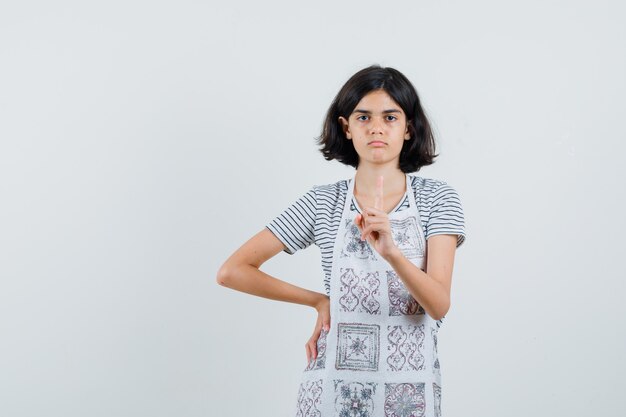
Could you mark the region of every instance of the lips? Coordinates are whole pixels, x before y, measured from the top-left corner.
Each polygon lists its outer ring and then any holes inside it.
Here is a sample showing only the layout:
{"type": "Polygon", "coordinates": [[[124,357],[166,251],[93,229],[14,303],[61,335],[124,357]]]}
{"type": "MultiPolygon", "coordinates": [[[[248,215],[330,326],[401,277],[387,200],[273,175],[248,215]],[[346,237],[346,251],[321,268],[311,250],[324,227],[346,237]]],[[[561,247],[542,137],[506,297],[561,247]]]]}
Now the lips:
{"type": "Polygon", "coordinates": [[[377,141],[372,141],[368,143],[368,145],[375,146],[383,146],[387,144],[385,142],[376,140],[377,141]]]}

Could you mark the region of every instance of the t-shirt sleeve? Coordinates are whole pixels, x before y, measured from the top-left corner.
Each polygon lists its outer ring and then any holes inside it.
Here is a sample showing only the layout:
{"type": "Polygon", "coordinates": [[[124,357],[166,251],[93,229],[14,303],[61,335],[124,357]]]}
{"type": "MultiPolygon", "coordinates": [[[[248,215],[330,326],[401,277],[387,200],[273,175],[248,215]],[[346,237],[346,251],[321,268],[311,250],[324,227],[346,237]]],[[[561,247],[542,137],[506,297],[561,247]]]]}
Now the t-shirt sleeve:
{"type": "Polygon", "coordinates": [[[311,189],[301,196],[281,213],[265,225],[286,247],[283,251],[289,254],[294,254],[297,250],[304,249],[309,246],[314,242],[314,233],[316,217],[316,194],[315,185],[311,189]]]}
{"type": "Polygon", "coordinates": [[[428,222],[426,240],[431,236],[442,234],[457,234],[457,248],[464,242],[466,237],[465,230],[464,214],[460,198],[456,190],[449,185],[444,183],[435,190],[433,194],[433,198],[428,222]]]}

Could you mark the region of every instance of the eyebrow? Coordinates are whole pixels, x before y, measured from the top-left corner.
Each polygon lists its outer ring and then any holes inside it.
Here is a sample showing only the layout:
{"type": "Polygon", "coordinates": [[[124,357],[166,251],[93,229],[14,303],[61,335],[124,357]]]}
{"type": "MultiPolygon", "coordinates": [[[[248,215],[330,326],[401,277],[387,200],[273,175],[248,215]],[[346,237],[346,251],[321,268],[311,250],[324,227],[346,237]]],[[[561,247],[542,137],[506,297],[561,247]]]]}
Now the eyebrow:
{"type": "MultiPolygon", "coordinates": [[[[401,111],[397,109],[386,109],[388,110],[383,110],[382,114],[383,113],[387,114],[390,113],[401,113],[401,111]]],[[[371,114],[372,112],[368,110],[360,109],[356,109],[352,112],[354,113],[358,113],[371,114]]]]}

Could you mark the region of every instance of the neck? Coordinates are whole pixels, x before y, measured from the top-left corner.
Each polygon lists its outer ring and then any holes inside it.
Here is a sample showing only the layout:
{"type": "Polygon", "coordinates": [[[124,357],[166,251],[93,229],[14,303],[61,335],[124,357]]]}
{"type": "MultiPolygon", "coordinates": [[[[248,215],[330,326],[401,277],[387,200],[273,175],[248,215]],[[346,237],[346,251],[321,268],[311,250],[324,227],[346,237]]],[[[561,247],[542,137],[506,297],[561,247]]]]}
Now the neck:
{"type": "Polygon", "coordinates": [[[355,180],[355,195],[364,195],[375,196],[376,190],[377,178],[382,175],[384,179],[383,187],[385,195],[403,194],[406,190],[406,174],[398,168],[387,166],[360,166],[356,169],[355,180]]]}

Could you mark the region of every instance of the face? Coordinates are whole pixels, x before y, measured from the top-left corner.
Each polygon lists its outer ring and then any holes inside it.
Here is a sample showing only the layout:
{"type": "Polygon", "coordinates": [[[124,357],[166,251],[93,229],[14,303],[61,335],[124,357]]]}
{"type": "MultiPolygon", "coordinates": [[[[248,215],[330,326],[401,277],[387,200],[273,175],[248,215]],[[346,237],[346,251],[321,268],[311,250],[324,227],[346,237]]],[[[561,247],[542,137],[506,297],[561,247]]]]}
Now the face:
{"type": "Polygon", "coordinates": [[[361,99],[347,120],[343,117],[338,117],[347,139],[352,141],[359,158],[359,165],[365,161],[378,164],[392,162],[397,163],[404,141],[410,138],[406,116],[401,108],[383,89],[370,92],[361,99]]]}

